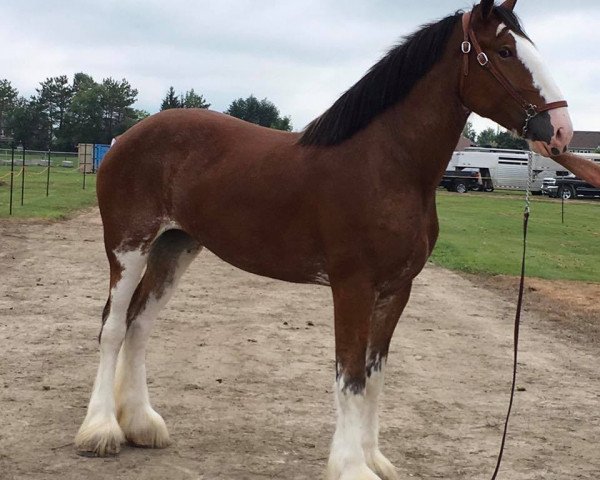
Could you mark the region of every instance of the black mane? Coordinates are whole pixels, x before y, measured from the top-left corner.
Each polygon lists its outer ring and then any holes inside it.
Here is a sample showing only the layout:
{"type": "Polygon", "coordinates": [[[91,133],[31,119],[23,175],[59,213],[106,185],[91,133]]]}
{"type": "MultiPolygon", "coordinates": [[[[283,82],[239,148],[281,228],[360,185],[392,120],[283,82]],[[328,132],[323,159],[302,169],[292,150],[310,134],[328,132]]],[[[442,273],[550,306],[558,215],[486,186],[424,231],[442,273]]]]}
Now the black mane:
{"type": "Polygon", "coordinates": [[[301,145],[318,145],[322,146],[339,144],[367,126],[379,114],[407,96],[414,86],[432,67],[440,59],[447,45],[447,41],[462,13],[458,12],[436,23],[426,25],[420,30],[405,38],[403,43],[393,48],[365,74],[365,76],[343,94],[329,109],[307,126],[299,140],[301,145]]]}
{"type": "MultiPolygon", "coordinates": [[[[378,115],[407,96],[418,81],[422,79],[439,60],[443,54],[456,23],[460,21],[463,12],[459,11],[435,23],[425,25],[420,30],[405,38],[404,42],[391,49],[387,54],[366,73],[364,77],[348,90],[326,111],[307,126],[299,139],[301,145],[314,145],[323,146],[336,145],[350,138],[365,127],[378,115]]],[[[494,12],[508,27],[516,33],[527,38],[516,15],[512,11],[496,6],[494,12]]]]}

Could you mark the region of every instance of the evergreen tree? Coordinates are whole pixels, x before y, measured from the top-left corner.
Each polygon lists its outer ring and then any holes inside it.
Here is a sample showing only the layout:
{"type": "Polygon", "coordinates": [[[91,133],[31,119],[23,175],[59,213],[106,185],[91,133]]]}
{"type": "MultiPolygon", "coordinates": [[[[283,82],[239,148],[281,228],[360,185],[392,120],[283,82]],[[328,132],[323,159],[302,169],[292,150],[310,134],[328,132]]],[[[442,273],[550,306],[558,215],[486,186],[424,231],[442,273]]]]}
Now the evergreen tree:
{"type": "Polygon", "coordinates": [[[169,109],[179,108],[183,108],[182,102],[177,95],[172,85],[171,86],[161,104],[161,111],[169,109]]]}
{"type": "Polygon", "coordinates": [[[73,88],[70,84],[66,75],[56,77],[48,78],[43,82],[40,83],[40,88],[36,89],[37,95],[37,101],[45,114],[47,119],[47,124],[48,136],[52,144],[64,134],[65,123],[65,117],[71,102],[73,94],[73,88]]]}
{"type": "Polygon", "coordinates": [[[124,125],[130,123],[130,120],[135,118],[135,112],[131,107],[136,100],[138,91],[132,87],[126,79],[118,81],[111,78],[103,79],[100,92],[103,115],[103,121],[101,137],[104,143],[109,143],[116,136],[123,133],[126,129],[124,125]]]}

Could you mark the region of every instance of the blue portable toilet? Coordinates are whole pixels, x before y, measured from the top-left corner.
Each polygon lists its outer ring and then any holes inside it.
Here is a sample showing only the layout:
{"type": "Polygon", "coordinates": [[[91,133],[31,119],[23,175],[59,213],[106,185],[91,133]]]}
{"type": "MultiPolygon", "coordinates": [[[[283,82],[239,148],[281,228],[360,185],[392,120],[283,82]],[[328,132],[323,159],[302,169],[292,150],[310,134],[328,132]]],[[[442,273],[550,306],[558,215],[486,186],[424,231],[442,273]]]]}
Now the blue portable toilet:
{"type": "Polygon", "coordinates": [[[110,147],[110,145],[106,144],[94,144],[93,151],[93,172],[97,171],[97,170],[110,147]]]}

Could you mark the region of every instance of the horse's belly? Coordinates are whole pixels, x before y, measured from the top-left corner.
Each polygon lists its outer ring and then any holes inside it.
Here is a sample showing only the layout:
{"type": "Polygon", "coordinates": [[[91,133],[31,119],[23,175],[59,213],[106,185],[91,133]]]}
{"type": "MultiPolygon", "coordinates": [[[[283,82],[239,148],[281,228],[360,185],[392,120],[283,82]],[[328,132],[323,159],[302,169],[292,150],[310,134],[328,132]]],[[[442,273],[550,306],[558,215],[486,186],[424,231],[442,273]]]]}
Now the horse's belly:
{"type": "Polygon", "coordinates": [[[249,226],[238,223],[235,228],[229,229],[220,224],[213,227],[207,226],[195,235],[205,247],[226,262],[236,267],[254,274],[297,283],[320,283],[314,279],[322,278],[325,263],[324,256],[318,249],[313,239],[308,233],[308,229],[297,228],[284,230],[272,225],[256,223],[249,226]]]}

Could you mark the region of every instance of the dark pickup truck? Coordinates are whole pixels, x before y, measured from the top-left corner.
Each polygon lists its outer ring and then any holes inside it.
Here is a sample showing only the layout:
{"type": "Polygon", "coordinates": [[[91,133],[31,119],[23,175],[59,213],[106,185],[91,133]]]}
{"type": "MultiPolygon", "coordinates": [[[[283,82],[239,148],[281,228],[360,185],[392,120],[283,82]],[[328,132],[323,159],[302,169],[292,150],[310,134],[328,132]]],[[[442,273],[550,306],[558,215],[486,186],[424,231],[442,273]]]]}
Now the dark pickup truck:
{"type": "Polygon", "coordinates": [[[454,191],[458,193],[465,193],[470,190],[480,190],[482,185],[481,182],[481,176],[478,171],[456,170],[450,170],[445,172],[439,186],[445,188],[449,191],[454,191]]]}
{"type": "Polygon", "coordinates": [[[554,178],[544,178],[541,192],[551,197],[561,197],[566,200],[581,197],[600,197],[600,188],[595,187],[588,183],[574,176],[570,175],[569,176],[554,178]]]}

